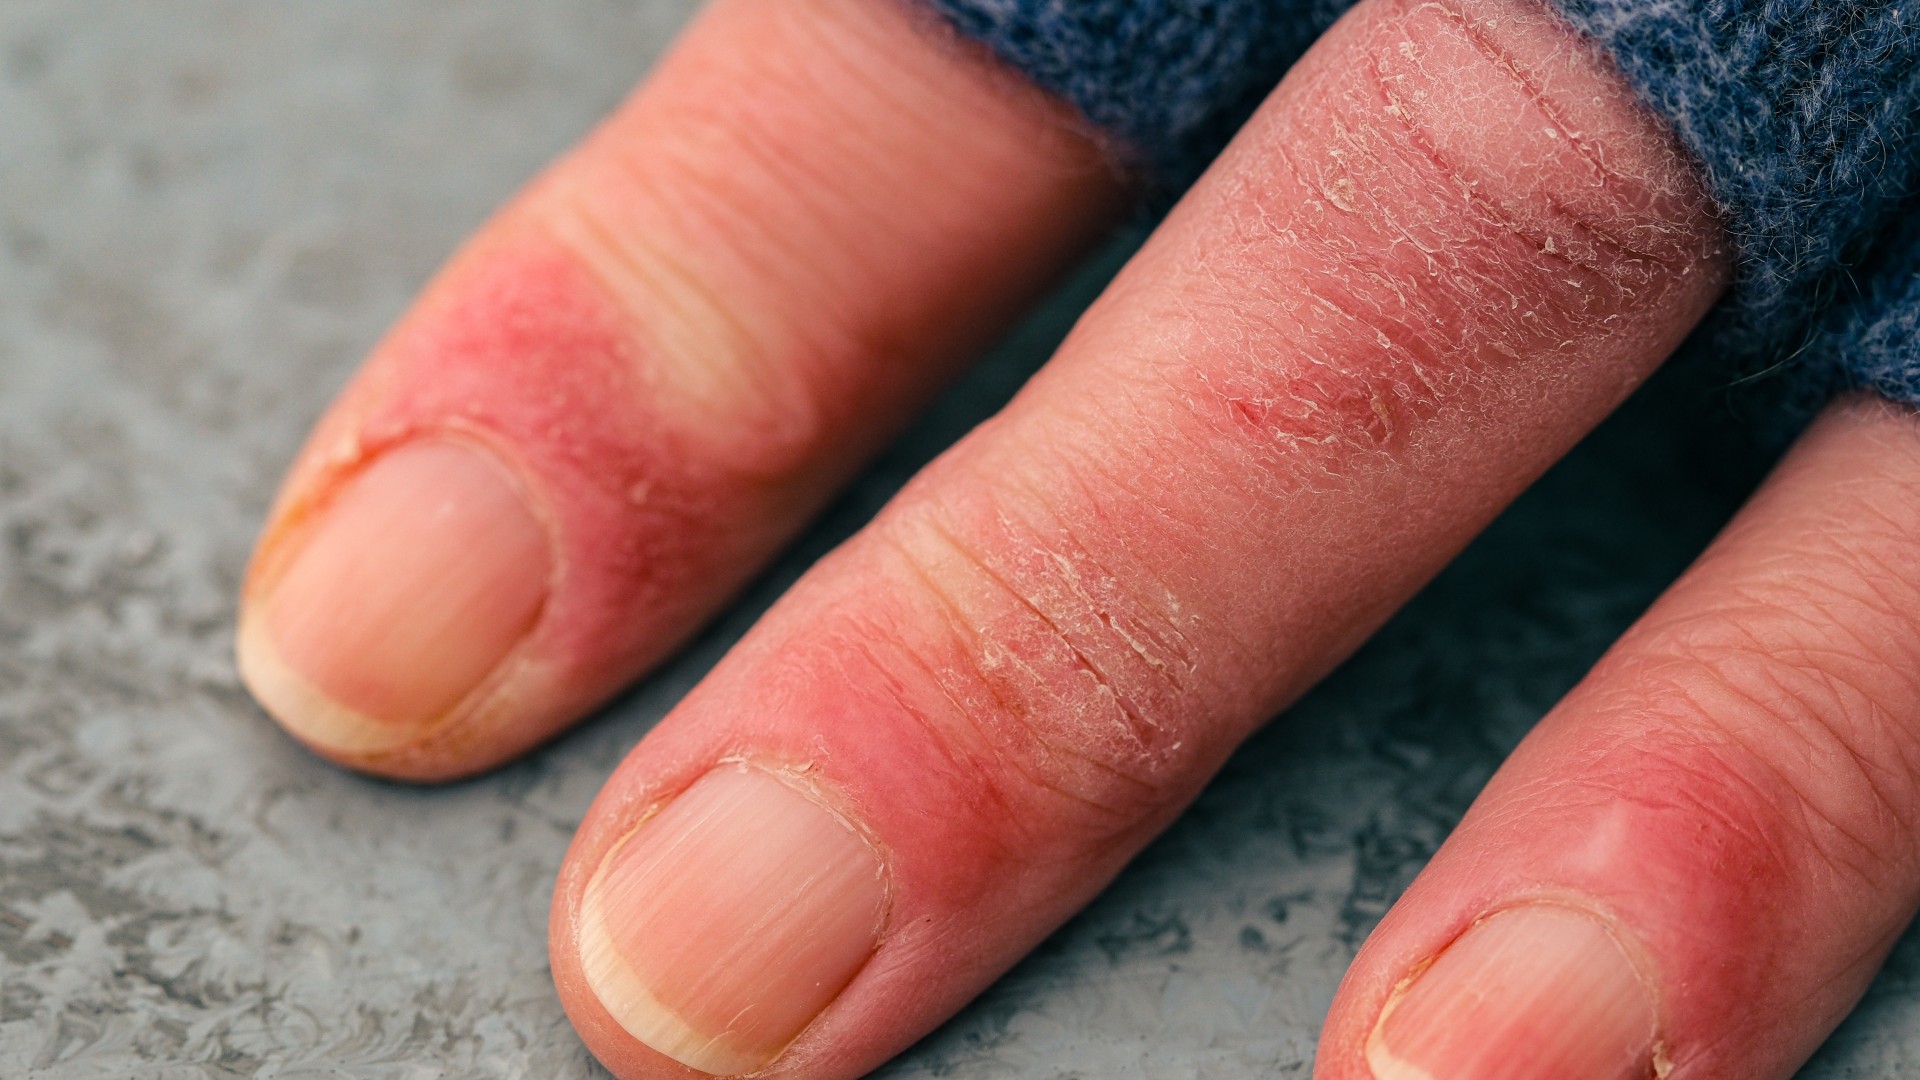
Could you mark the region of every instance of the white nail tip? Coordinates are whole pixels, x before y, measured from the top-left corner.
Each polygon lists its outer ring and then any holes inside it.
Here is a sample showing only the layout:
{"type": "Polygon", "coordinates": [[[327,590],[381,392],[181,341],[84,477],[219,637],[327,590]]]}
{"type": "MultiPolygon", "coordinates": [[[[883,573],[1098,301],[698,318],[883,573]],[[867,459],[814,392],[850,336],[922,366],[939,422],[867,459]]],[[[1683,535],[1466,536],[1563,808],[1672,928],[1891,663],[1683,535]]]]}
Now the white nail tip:
{"type": "Polygon", "coordinates": [[[582,901],[579,955],[586,982],[605,1010],[629,1035],[657,1052],[681,1064],[713,1075],[730,1076],[753,1072],[769,1063],[763,1055],[747,1053],[727,1044],[726,1035],[705,1036],[657,999],[618,953],[607,930],[599,890],[590,886],[582,901]]]}
{"type": "Polygon", "coordinates": [[[264,617],[250,610],[243,618],[236,636],[236,661],[244,685],[265,710],[295,738],[326,753],[354,756],[394,751],[420,739],[419,727],[385,723],[345,706],[322,693],[283,661],[266,633],[264,617]]]}

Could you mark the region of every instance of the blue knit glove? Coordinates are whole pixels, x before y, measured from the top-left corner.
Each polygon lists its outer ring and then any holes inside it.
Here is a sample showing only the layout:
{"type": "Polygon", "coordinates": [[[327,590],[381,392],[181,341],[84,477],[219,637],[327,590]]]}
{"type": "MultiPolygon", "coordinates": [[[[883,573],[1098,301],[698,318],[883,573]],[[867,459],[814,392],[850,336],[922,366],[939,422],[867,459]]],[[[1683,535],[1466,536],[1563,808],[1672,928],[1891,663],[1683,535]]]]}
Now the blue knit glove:
{"type": "MultiPolygon", "coordinates": [[[[1920,0],[1556,0],[1569,21],[1606,47],[1626,76],[1696,158],[1739,251],[1733,290],[1689,346],[1745,373],[1793,372],[1792,391],[1806,402],[1855,385],[1920,405],[1920,197],[1920,0]]],[[[1075,104],[1161,192],[1176,192],[1192,180],[1310,42],[1344,10],[1350,0],[926,0],[952,23],[1043,86],[1075,104]]]]}

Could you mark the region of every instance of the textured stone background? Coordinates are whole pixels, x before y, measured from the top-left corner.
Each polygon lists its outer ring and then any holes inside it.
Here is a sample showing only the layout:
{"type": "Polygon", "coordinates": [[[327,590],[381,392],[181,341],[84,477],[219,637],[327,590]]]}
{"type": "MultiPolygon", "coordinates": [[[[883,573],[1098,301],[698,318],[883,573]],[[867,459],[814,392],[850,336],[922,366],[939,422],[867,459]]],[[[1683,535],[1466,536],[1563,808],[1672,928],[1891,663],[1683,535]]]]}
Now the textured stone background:
{"type": "MultiPolygon", "coordinates": [[[[251,534],[302,431],[437,261],[494,204],[612,103],[686,15],[686,0],[340,0],[302,4],[233,0],[5,0],[0,25],[0,1075],[61,1080],[243,1076],[424,1078],[599,1077],[551,996],[542,947],[548,887],[573,824],[616,759],[810,559],[861,521],[913,467],[994,406],[1046,351],[1103,272],[1098,266],[935,411],[779,569],[679,661],[578,733],[503,773],[445,790],[368,783],[320,764],[275,733],[236,686],[228,617],[251,534]]],[[[889,1078],[1259,1077],[1306,1075],[1319,1019],[1355,945],[1447,831],[1501,755],[1703,542],[1751,478],[1746,459],[1697,426],[1699,389],[1676,384],[1637,402],[1545,482],[1349,666],[1251,745],[1186,818],[1101,901],[958,1019],[884,1072],[889,1078]]],[[[1863,1008],[1807,1074],[1817,1078],[1920,1076],[1920,943],[1910,938],[1863,1008]]]]}

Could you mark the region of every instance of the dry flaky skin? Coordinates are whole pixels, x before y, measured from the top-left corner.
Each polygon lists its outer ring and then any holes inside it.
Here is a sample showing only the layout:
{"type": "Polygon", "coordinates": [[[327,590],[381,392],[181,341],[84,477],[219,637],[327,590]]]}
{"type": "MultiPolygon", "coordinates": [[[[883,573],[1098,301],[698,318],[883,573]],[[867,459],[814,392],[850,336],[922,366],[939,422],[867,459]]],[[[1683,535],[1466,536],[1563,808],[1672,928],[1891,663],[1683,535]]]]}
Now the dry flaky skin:
{"type": "Polygon", "coordinates": [[[568,727],[687,640],[1024,301],[1081,253],[1118,206],[1119,186],[1064,110],[971,57],[941,50],[894,0],[731,0],[713,5],[628,103],[482,228],[431,283],[321,420],[289,471],[248,573],[244,605],[268,603],[267,591],[343,486],[398,446],[448,435],[487,446],[522,486],[553,536],[553,580],[537,621],[485,678],[444,711],[370,743],[354,715],[377,712],[373,705],[290,714],[306,696],[285,691],[267,702],[305,742],[351,768],[418,781],[457,778],[502,763],[568,727]]]}
{"type": "Polygon", "coordinates": [[[1338,661],[1661,361],[1723,288],[1727,266],[1707,203],[1663,130],[1632,107],[1621,81],[1565,28],[1526,3],[1436,4],[1385,0],[1361,5],[1313,51],[1087,317],[1053,362],[1006,411],[924,472],[870,527],[805,577],[613,777],[579,834],[556,896],[552,955],[563,996],[589,1045],[623,1077],[672,1076],[673,1069],[623,1035],[583,985],[576,951],[584,883],[630,822],[721,758],[747,752],[821,770],[888,854],[896,888],[890,928],[872,962],[766,1075],[845,1078],[870,1069],[957,1008],[1096,892],[1193,795],[1238,741],[1338,661]]]}
{"type": "Polygon", "coordinates": [[[1685,161],[1584,46],[1531,5],[1406,3],[1372,6],[1333,31],[1150,246],[1000,426],[942,464],[878,525],[878,563],[926,598],[914,624],[947,627],[927,645],[924,632],[894,632],[992,753],[1025,763],[1038,782],[1094,804],[1132,805],[1139,789],[1179,795],[1195,772],[1341,655],[1459,546],[1481,521],[1642,379],[1693,320],[1638,314],[1702,310],[1725,281],[1717,234],[1685,161]]]}
{"type": "MultiPolygon", "coordinates": [[[[7,144],[0,170],[8,211],[0,270],[0,810],[0,1076],[86,1080],[234,1074],[407,1076],[425,1062],[470,1080],[604,1078],[566,1025],[545,972],[544,906],[559,848],[612,762],[748,622],[745,612],[602,719],[519,765],[442,792],[357,781],[287,743],[235,686],[227,661],[232,591],[280,467],[369,341],[431,265],[561,140],[592,121],[693,4],[420,0],[278,5],[266,21],[256,0],[155,0],[107,6],[28,0],[0,5],[7,144]]],[[[908,1052],[889,1075],[1056,1080],[1064,1068],[1092,1077],[1300,1075],[1350,949],[1463,808],[1464,790],[1573,679],[1727,511],[1729,451],[1665,422],[1690,400],[1670,385],[1581,449],[1340,674],[1252,744],[1188,816],[1077,920],[955,1021],[908,1052]]],[[[1804,1080],[1910,1079],[1920,1073],[1920,937],[1909,938],[1857,1024],[1846,1026],[1804,1080]]],[[[917,461],[1047,349],[1046,330],[1021,338],[903,443],[897,461],[917,461]]],[[[755,593],[757,605],[896,482],[892,470],[863,478],[851,505],[755,593]]],[[[1048,329],[1072,319],[1064,303],[1049,307],[1048,329]]]]}

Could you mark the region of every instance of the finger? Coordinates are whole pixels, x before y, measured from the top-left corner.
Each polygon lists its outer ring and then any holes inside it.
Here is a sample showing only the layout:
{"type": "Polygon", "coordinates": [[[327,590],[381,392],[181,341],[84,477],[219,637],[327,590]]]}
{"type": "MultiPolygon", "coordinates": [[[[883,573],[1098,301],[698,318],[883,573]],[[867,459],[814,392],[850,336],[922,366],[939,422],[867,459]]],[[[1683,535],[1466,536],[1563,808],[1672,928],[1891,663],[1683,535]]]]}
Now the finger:
{"type": "Polygon", "coordinates": [[[559,879],[550,950],[562,998],[590,1047],[624,1078],[708,1073],[830,1078],[860,1075],[949,1015],[1099,889],[1196,791],[1238,741],[1346,653],[1675,346],[1725,281],[1715,228],[1686,165],[1588,47],[1532,0],[1476,0],[1457,9],[1415,0],[1365,0],[1308,55],[1014,404],[920,476],[870,527],[807,575],[618,770],[585,820],[559,879]]]}
{"type": "Polygon", "coordinates": [[[1315,1075],[1323,1080],[1642,1080],[1778,1080],[1792,1075],[1858,999],[1920,897],[1920,556],[1920,420],[1907,408],[1858,399],[1831,407],[1718,541],[1523,743],[1361,952],[1333,1006],[1315,1075]]]}
{"type": "Polygon", "coordinates": [[[285,483],[248,575],[240,636],[241,666],[254,693],[293,734],[334,760],[388,775],[439,779],[492,766],[557,731],[659,658],[710,613],[1003,321],[1097,234],[1122,200],[1119,183],[1060,106],[942,38],[894,0],[720,0],[688,31],[675,53],[613,118],[491,221],[438,278],[319,425],[285,483]]]}

